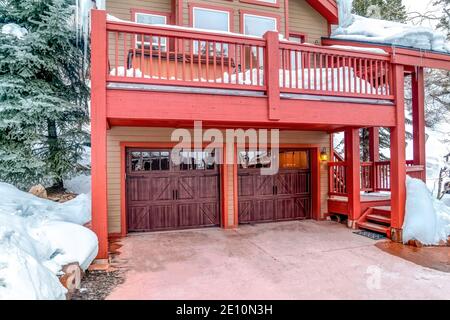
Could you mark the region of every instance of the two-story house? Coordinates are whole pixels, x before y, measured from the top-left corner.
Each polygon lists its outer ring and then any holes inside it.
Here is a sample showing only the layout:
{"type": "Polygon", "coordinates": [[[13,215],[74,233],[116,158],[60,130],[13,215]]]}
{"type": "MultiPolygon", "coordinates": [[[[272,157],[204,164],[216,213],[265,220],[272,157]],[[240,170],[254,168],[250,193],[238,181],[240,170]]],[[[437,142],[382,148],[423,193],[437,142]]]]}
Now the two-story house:
{"type": "Polygon", "coordinates": [[[425,179],[424,67],[450,69],[450,57],[444,54],[390,46],[329,39],[331,26],[339,21],[336,0],[106,0],[106,10],[92,10],[92,226],[99,238],[99,259],[108,257],[108,236],[125,236],[128,232],[208,227],[236,228],[242,223],[270,222],[303,219],[324,220],[328,214],[340,214],[348,217],[349,227],[369,229],[386,234],[394,240],[400,241],[405,209],[405,180],[407,174],[425,179]],[[207,152],[196,150],[183,155],[187,160],[177,165],[170,160],[176,141],[170,138],[176,128],[194,129],[194,121],[202,121],[203,128],[214,128],[222,132],[228,129],[279,129],[279,171],[273,176],[262,175],[259,169],[268,164],[261,153],[248,151],[245,146],[234,145],[232,158],[245,160],[210,164],[207,152]],[[414,159],[405,160],[404,77],[411,77],[413,89],[414,159]],[[390,161],[379,161],[378,131],[381,127],[390,129],[390,161]],[[370,162],[360,162],[360,128],[370,128],[370,162]],[[333,152],[332,134],[345,131],[345,158],[333,152]],[[380,198],[364,192],[391,191],[380,198]],[[360,50],[356,47],[375,47],[383,50],[360,50]]]}

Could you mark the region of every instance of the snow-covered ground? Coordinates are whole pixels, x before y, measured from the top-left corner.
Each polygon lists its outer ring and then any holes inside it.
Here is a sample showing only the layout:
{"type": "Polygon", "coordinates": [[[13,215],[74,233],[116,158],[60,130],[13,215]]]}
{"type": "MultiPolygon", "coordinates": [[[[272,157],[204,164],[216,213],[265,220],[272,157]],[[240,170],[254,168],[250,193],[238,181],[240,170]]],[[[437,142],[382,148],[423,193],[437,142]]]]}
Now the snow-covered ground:
{"type": "Polygon", "coordinates": [[[90,194],[82,194],[72,200],[62,204],[36,197],[5,183],[0,183],[0,245],[0,299],[65,299],[66,290],[60,282],[57,276],[61,271],[62,266],[71,263],[78,262],[82,268],[86,269],[96,256],[98,251],[98,243],[96,235],[90,230],[82,226],[91,220],[90,194]]]}

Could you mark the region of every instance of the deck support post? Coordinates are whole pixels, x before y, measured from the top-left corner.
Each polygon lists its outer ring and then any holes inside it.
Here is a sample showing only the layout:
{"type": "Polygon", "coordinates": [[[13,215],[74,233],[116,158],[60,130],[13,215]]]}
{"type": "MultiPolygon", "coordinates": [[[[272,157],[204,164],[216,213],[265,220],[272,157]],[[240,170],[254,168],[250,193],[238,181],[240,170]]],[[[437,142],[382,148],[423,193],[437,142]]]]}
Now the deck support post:
{"type": "Polygon", "coordinates": [[[377,180],[378,181],[376,174],[376,167],[375,163],[379,161],[380,160],[379,153],[379,128],[377,127],[373,127],[369,128],[369,153],[370,161],[373,163],[371,171],[373,192],[377,192],[378,190],[377,180]]]}
{"type": "Polygon", "coordinates": [[[278,32],[269,31],[264,34],[264,38],[266,41],[265,62],[266,61],[264,68],[265,68],[264,76],[265,74],[265,82],[267,89],[268,112],[268,116],[269,120],[280,120],[280,95],[279,72],[280,68],[279,49],[279,37],[278,32]]]}
{"type": "Polygon", "coordinates": [[[347,163],[346,172],[348,203],[348,213],[349,227],[356,228],[355,223],[361,215],[360,176],[360,142],[359,129],[355,128],[347,128],[345,131],[345,159],[347,163]]]}
{"type": "Polygon", "coordinates": [[[425,137],[425,112],[424,105],[425,101],[424,94],[424,68],[418,67],[415,73],[412,74],[412,110],[413,132],[413,155],[414,165],[419,166],[423,166],[424,169],[421,174],[420,178],[426,183],[426,160],[425,137]]]}
{"type": "Polygon", "coordinates": [[[390,183],[391,187],[391,237],[393,241],[402,242],[402,230],[405,213],[406,191],[406,169],[405,146],[405,113],[404,108],[405,104],[404,99],[404,67],[401,65],[394,65],[394,76],[396,104],[395,103],[396,113],[396,126],[390,129],[391,177],[390,183]]]}
{"type": "Polygon", "coordinates": [[[92,91],[91,101],[92,105],[91,110],[91,163],[92,185],[92,228],[98,238],[99,248],[97,259],[108,259],[108,253],[107,189],[107,178],[106,135],[107,129],[106,106],[106,84],[107,62],[107,53],[106,12],[102,10],[91,10],[92,25],[91,36],[91,55],[92,67],[91,74],[92,91]]]}

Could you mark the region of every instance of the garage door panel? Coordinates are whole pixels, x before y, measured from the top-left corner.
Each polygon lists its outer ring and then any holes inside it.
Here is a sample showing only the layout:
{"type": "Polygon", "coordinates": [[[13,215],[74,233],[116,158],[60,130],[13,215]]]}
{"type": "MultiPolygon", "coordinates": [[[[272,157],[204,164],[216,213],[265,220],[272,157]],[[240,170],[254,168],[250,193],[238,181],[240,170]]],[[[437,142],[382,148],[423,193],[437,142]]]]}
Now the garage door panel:
{"type": "Polygon", "coordinates": [[[299,172],[293,171],[295,172],[280,172],[276,177],[277,194],[282,195],[293,195],[310,194],[310,172],[299,172]]]}
{"type": "Polygon", "coordinates": [[[254,194],[254,180],[252,175],[248,174],[243,174],[238,176],[238,183],[239,195],[240,197],[251,196],[254,194]]]}
{"type": "Polygon", "coordinates": [[[150,224],[148,230],[161,230],[173,228],[177,228],[178,222],[177,215],[174,209],[172,204],[168,204],[164,205],[154,205],[150,206],[149,211],[149,218],[150,224]]]}
{"type": "Polygon", "coordinates": [[[209,175],[205,176],[202,176],[198,177],[198,198],[204,200],[217,200],[218,198],[218,194],[217,190],[219,189],[218,180],[218,175],[209,175]]]}
{"type": "Polygon", "coordinates": [[[147,178],[147,185],[151,185],[151,189],[149,191],[150,195],[150,199],[149,200],[159,201],[163,201],[172,200],[173,195],[172,194],[172,185],[170,177],[160,177],[156,176],[152,178],[147,178]]]}
{"type": "Polygon", "coordinates": [[[182,176],[184,177],[179,177],[175,180],[176,184],[175,189],[178,190],[178,199],[185,200],[189,200],[194,199],[196,198],[198,193],[197,182],[198,177],[196,176],[182,176]]]}
{"type": "Polygon", "coordinates": [[[251,221],[252,217],[251,218],[252,205],[252,201],[250,200],[242,200],[238,202],[238,221],[242,223],[249,222],[251,221]]]}
{"type": "Polygon", "coordinates": [[[134,206],[129,208],[128,220],[128,224],[132,229],[134,231],[139,231],[148,230],[149,228],[149,217],[148,210],[147,206],[134,206]]]}
{"type": "Polygon", "coordinates": [[[310,212],[311,202],[310,198],[294,197],[296,198],[290,197],[281,197],[276,200],[276,219],[279,220],[307,219],[311,218],[310,217],[310,212]]]}
{"type": "Polygon", "coordinates": [[[202,214],[201,219],[202,217],[202,224],[207,225],[216,225],[220,223],[219,208],[217,201],[213,201],[215,202],[202,203],[199,205],[200,213],[202,214]]]}
{"type": "Polygon", "coordinates": [[[258,175],[254,175],[255,185],[255,189],[254,194],[255,196],[259,196],[272,195],[273,193],[273,176],[256,174],[258,175]]]}
{"type": "Polygon", "coordinates": [[[253,207],[250,214],[251,214],[251,221],[273,221],[275,218],[275,210],[274,203],[273,199],[265,200],[267,199],[258,200],[258,199],[253,201],[253,207]]]}

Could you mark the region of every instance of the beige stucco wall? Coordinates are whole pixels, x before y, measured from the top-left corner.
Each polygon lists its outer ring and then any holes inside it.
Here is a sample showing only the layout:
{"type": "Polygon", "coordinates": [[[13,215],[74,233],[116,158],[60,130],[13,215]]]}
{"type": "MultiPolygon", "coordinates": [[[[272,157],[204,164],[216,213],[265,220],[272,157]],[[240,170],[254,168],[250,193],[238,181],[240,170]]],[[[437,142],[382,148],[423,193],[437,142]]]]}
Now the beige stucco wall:
{"type": "MultiPolygon", "coordinates": [[[[110,233],[116,233],[120,232],[120,205],[122,196],[120,182],[121,157],[120,142],[170,142],[171,132],[175,129],[169,128],[152,128],[130,127],[114,127],[107,131],[107,155],[108,159],[107,163],[108,183],[108,229],[110,233]]],[[[311,144],[329,148],[329,136],[326,132],[310,131],[280,131],[280,143],[311,144]]],[[[232,166],[229,166],[228,177],[226,184],[228,188],[228,202],[229,208],[228,213],[229,223],[233,224],[234,214],[233,216],[234,205],[233,192],[234,180],[232,166]]],[[[321,164],[321,210],[322,214],[327,212],[327,192],[328,188],[327,169],[326,164],[321,164]]]]}

